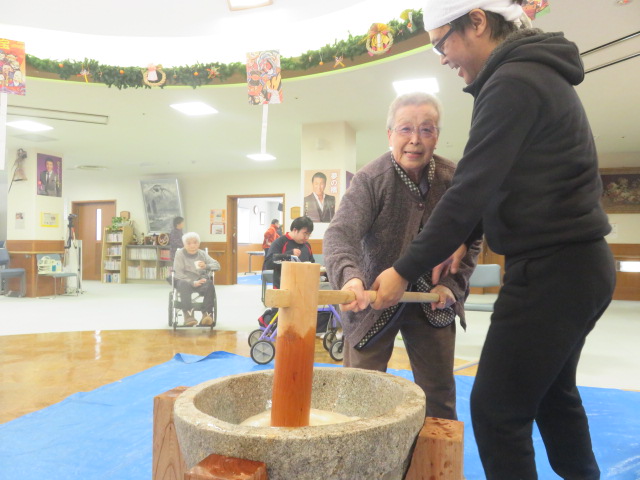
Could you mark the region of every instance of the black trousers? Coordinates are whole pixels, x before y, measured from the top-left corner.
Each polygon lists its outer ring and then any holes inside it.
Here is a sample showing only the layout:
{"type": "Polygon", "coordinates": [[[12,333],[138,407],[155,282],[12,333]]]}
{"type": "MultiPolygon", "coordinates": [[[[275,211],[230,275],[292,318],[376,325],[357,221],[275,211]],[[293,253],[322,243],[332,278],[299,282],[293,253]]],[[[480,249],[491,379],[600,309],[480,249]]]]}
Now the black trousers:
{"type": "Polygon", "coordinates": [[[178,280],[177,283],[176,288],[180,296],[180,303],[184,310],[191,310],[192,308],[191,294],[196,291],[203,296],[203,302],[204,312],[211,314],[213,313],[214,294],[215,291],[213,281],[209,278],[204,284],[198,287],[194,287],[192,282],[183,280],[178,280]]]}
{"type": "Polygon", "coordinates": [[[495,305],[471,396],[471,410],[474,433],[487,480],[537,480],[532,441],[532,427],[535,420],[542,436],[550,463],[554,471],[564,479],[594,480],[600,478],[600,472],[593,452],[587,418],[576,384],[576,370],[585,339],[610,303],[615,285],[614,261],[607,243],[603,240],[567,245],[547,256],[507,262],[504,283],[495,305]]]}

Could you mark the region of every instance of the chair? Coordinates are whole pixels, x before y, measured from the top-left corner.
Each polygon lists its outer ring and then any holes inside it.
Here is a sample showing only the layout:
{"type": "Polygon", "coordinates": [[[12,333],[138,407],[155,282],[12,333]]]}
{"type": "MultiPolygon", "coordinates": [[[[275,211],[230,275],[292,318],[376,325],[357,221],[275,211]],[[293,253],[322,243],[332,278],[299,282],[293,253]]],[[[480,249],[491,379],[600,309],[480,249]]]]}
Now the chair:
{"type": "Polygon", "coordinates": [[[26,294],[26,271],[22,268],[9,268],[10,258],[9,254],[6,248],[0,248],[0,293],[8,295],[9,291],[5,290],[5,280],[12,278],[20,278],[21,282],[21,287],[19,296],[23,298],[26,294]]]}
{"type": "MultiPolygon", "coordinates": [[[[38,273],[36,277],[36,292],[38,292],[38,280],[40,276],[52,277],[54,284],[54,299],[57,294],[57,279],[60,278],[78,277],[77,272],[67,272],[62,270],[62,266],[63,264],[61,255],[57,253],[49,253],[45,254],[36,254],[36,257],[38,269],[38,273]]],[[[79,293],[79,288],[76,288],[76,297],[79,293]]]]}
{"type": "MultiPolygon", "coordinates": [[[[501,267],[497,264],[478,264],[476,267],[469,280],[470,287],[478,287],[482,288],[493,287],[498,287],[502,285],[501,272],[501,267]]],[[[494,302],[488,303],[484,303],[466,302],[464,306],[466,311],[472,311],[493,312],[494,302]]]]}

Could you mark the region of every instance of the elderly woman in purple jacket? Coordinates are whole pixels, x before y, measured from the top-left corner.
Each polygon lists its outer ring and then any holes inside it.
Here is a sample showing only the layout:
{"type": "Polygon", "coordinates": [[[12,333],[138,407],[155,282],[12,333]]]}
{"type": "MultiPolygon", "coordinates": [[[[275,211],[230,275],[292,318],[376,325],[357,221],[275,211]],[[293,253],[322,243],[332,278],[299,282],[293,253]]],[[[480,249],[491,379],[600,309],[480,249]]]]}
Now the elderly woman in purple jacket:
{"type": "Polygon", "coordinates": [[[477,242],[468,252],[457,274],[449,276],[435,286],[427,273],[411,286],[415,290],[430,291],[441,296],[437,304],[408,304],[383,310],[373,310],[369,305],[363,290],[370,289],[377,276],[392,265],[403,254],[429,218],[434,208],[450,185],[455,168],[453,163],[433,154],[439,135],[441,107],[436,98],[423,92],[399,96],[390,106],[386,131],[392,149],[357,172],[324,236],[323,248],[328,275],[334,287],[355,292],[357,300],[343,307],[344,351],[344,366],[385,371],[398,333],[402,334],[416,382],[425,392],[427,399],[426,415],[449,419],[457,419],[453,369],[456,326],[454,320],[457,314],[465,327],[463,305],[468,293],[468,279],[475,265],[478,249],[477,242]]]}

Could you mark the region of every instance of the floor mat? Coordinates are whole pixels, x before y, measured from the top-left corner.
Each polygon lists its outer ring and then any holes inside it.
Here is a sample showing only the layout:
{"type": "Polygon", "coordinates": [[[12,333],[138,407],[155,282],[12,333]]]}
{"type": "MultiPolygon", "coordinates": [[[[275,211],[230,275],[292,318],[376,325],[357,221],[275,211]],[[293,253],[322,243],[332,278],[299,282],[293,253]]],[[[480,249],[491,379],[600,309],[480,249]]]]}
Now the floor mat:
{"type": "Polygon", "coordinates": [[[250,274],[248,275],[238,275],[237,279],[237,283],[243,285],[261,285],[262,280],[261,279],[261,274],[250,274]]]}
{"type": "MultiPolygon", "coordinates": [[[[60,403],[0,425],[0,479],[97,480],[135,480],[150,478],[152,466],[153,397],[180,385],[192,386],[217,377],[273,368],[273,364],[260,367],[248,358],[224,352],[215,352],[205,357],[177,354],[172,360],[92,391],[74,394],[60,403]]],[[[640,393],[608,389],[580,388],[590,422],[595,452],[600,464],[603,479],[638,480],[640,475],[640,393]]],[[[467,480],[480,480],[484,478],[469,421],[469,397],[474,377],[456,376],[459,418],[465,423],[465,475],[467,480]]],[[[549,467],[540,437],[536,430],[534,439],[539,478],[549,480],[558,478],[549,467]]],[[[393,374],[411,379],[411,371],[391,370],[393,374]]]]}

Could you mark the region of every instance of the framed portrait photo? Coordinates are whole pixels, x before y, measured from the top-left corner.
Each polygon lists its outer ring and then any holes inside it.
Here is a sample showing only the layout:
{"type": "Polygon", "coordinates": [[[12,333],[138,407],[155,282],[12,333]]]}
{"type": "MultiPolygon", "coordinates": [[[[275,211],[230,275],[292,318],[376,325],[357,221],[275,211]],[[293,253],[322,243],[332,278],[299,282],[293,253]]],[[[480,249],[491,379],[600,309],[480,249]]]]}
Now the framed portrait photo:
{"type": "Polygon", "coordinates": [[[62,158],[56,156],[39,153],[37,155],[37,195],[61,197],[62,187],[62,158]]]}

